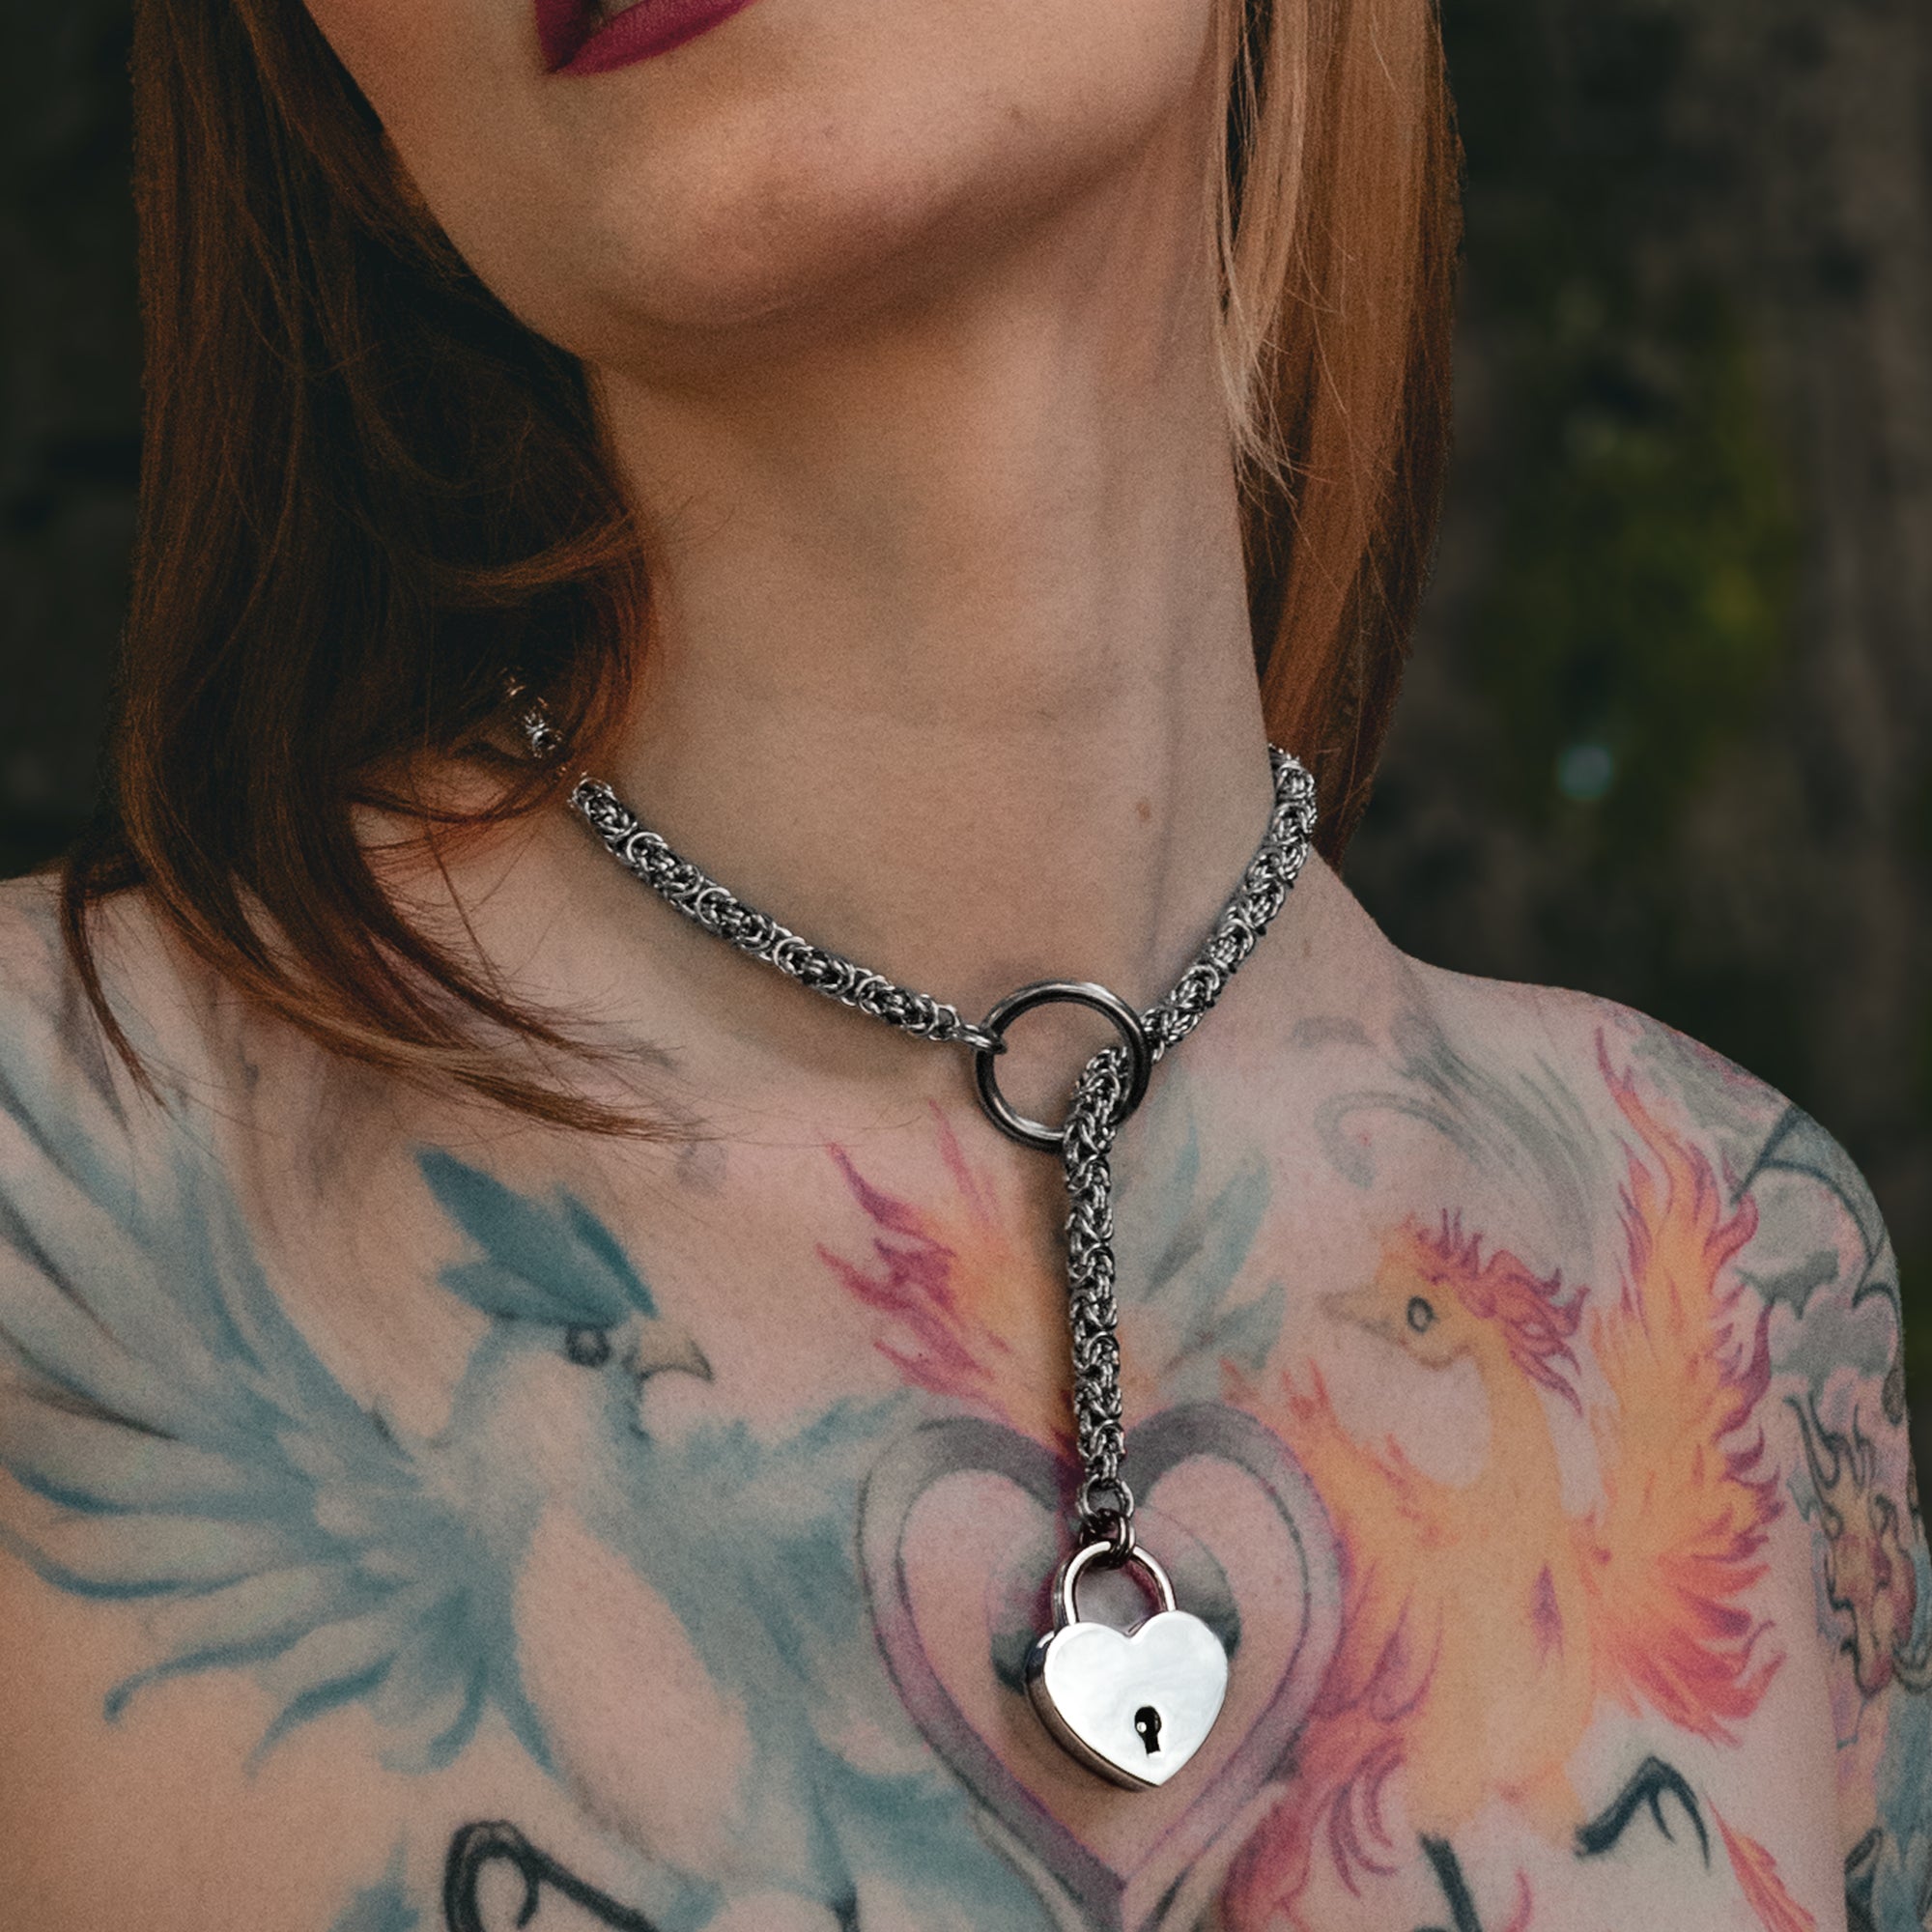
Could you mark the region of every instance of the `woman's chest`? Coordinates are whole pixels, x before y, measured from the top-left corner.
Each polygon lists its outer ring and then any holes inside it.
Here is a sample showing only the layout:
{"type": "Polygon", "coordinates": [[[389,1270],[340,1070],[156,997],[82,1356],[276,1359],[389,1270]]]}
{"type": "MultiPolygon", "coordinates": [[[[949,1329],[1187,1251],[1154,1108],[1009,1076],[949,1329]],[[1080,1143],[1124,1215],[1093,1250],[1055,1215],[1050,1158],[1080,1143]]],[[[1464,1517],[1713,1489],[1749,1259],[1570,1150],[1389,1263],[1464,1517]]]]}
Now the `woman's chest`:
{"type": "MultiPolygon", "coordinates": [[[[1292,1285],[1264,1230],[1215,1250],[1207,1219],[1138,1268],[1155,1292],[1122,1292],[1123,1446],[1145,1545],[1230,1654],[1225,1705],[1191,1764],[1152,1793],[1097,1780],[1056,1747],[1027,1691],[1027,1653],[1057,1619],[1049,1589],[1078,1472],[1054,1273],[980,1202],[916,1203],[848,1168],[852,1214],[780,1271],[747,1239],[658,1258],[614,1317],[553,1285],[554,1315],[499,1306],[469,1358],[445,1435],[463,1508],[490,1517],[489,1563],[502,1566],[507,1703],[548,1777],[614,1842],[606,1899],[653,1899],[651,1923],[672,1923],[673,1894],[805,1923],[1046,1925],[1564,1928],[1647,1915],[1662,1926],[1831,1924],[1830,1721],[1814,1664],[1805,1552],[1761,1465],[1738,1452],[1738,1403],[1710,1397],[1746,1374],[1715,1279],[1706,1321],[1631,1364],[1641,1293],[1592,1333],[1557,1273],[1444,1227],[1398,1229],[1353,1268],[1312,1268],[1292,1285]],[[688,1293],[684,1283],[734,1252],[766,1299],[688,1293]]],[[[1108,1687],[1128,1718],[1160,1706],[1159,1665],[1127,1634],[1151,1605],[1101,1584],[1059,1613],[1121,1629],[1108,1687]]],[[[450,1833],[449,1858],[547,1873],[550,1851],[450,1833]]],[[[551,1265],[571,1247],[567,1213],[552,1228],[551,1265]]],[[[571,1889],[554,1873],[538,1884],[564,1913],[571,1889]]]]}
{"type": "MultiPolygon", "coordinates": [[[[1649,1920],[1662,1928],[1833,1926],[1839,1893],[1829,1779],[1831,1726],[1801,1599],[1774,1582],[1720,1605],[1747,1619],[1732,1648],[1660,1618],[1647,1633],[1658,1658],[1704,1674],[1706,1709],[1662,1716],[1661,1678],[1637,1681],[1562,1551],[1497,1566],[1358,1544],[1283,1440],[1230,1405],[1179,1407],[1140,1427],[1141,1530],[1187,1605],[1228,1645],[1227,1699],[1194,1760],[1158,1790],[1127,1791],[1094,1777],[1055,1745],[1026,1689],[1026,1655],[1055,1620],[1043,1587],[1059,1550],[1060,1458],[1006,1426],[912,1403],[835,1479],[801,1467],[750,1507],[734,1486],[678,1466],[622,1492],[628,1521],[553,1502],[521,1546],[486,1717],[440,1776],[431,1748],[398,1788],[413,1897],[433,1871],[447,1932],[552,1925],[938,1928],[1292,1928],[1521,1932],[1649,1920]]],[[[1126,1706],[1160,1708],[1173,1682],[1123,1634],[1108,1684],[1126,1706]]],[[[1103,1587],[1081,1595],[1075,1614],[1129,1633],[1147,1606],[1103,1587]]],[[[421,1696],[425,1655],[398,1647],[380,1718],[421,1696]]]]}
{"type": "MultiPolygon", "coordinates": [[[[527,1180],[442,1151],[415,1155],[414,1223],[398,1239],[429,1375],[385,1391],[398,1327],[358,1365],[232,1273],[212,1333],[236,1358],[209,1382],[207,1441],[166,1475],[174,1514],[227,1524],[236,1482],[273,1519],[235,1540],[241,1570],[156,1620],[168,1674],[246,1670],[270,1697],[270,1751],[342,1719],[399,1778],[409,1909],[471,1932],[539,1912],[557,1924],[1262,1927],[1591,1925],[1642,1910],[1662,1924],[1831,1924],[1830,1724],[1813,1667],[1805,1556],[1749,1426],[1763,1396],[1720,1272],[1594,1283],[1589,1261],[1448,1215],[1281,1213],[1265,1160],[1179,1158],[1123,1195],[1118,1304],[1123,1460],[1146,1546],[1229,1654],[1225,1705],[1190,1762],[1156,1791],[1122,1791],[1070,1761],[1046,1732],[1025,1684],[1078,1474],[1063,1287],[1042,1191],[1001,1184],[943,1133],[906,1167],[837,1145],[810,1151],[816,1174],[728,1172],[650,1215],[596,1179],[527,1180]]],[[[1162,1702],[1130,1632],[1148,1605],[1100,1582],[1065,1613],[1120,1629],[1112,1688],[1130,1722],[1162,1702]]]]}

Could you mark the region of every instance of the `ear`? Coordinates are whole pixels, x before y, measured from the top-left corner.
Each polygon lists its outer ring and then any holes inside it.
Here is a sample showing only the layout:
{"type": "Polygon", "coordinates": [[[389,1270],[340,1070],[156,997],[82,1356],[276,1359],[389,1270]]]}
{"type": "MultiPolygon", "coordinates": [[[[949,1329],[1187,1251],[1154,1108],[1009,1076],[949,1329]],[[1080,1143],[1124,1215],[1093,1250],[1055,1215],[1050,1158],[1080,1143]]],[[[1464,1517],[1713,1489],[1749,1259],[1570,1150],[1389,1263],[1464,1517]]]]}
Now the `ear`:
{"type": "Polygon", "coordinates": [[[481,1252],[481,1258],[446,1266],[439,1276],[444,1286],[488,1316],[562,1326],[609,1328],[632,1315],[656,1316],[655,1301],[611,1232],[576,1198],[560,1192],[554,1206],[519,1194],[491,1176],[438,1149],[417,1153],[417,1165],[435,1201],[481,1252]]]}

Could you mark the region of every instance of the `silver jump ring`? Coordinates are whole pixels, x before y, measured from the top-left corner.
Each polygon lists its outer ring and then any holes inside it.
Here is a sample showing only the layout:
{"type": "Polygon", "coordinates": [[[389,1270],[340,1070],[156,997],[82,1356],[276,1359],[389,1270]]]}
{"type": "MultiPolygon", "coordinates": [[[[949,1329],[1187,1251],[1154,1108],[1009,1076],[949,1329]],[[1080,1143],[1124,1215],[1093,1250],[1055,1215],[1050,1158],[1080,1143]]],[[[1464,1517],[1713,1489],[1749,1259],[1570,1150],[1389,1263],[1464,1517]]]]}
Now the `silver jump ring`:
{"type": "Polygon", "coordinates": [[[1153,1062],[1152,1047],[1139,1014],[1115,993],[1096,983],[1054,980],[1035,983],[1007,996],[990,1009],[981,1025],[996,1046],[976,1046],[975,1074],[981,1104],[993,1123],[1013,1140],[1039,1151],[1058,1153],[1065,1145],[1066,1128],[1052,1128],[1017,1113],[1000,1092],[996,1057],[1004,1050],[1006,1030],[1020,1016],[1041,1006],[1057,1003],[1075,1004],[1099,1013],[1116,1027],[1128,1057],[1128,1083],[1120,1118],[1132,1114],[1146,1095],[1153,1062]]]}
{"type": "Polygon", "coordinates": [[[1081,1486],[1076,1498],[1076,1514],[1090,1541],[1105,1540],[1110,1536],[1120,1544],[1123,1527],[1126,1539],[1131,1540],[1136,1504],[1131,1487],[1122,1475],[1088,1476],[1081,1486]]]}
{"type": "Polygon", "coordinates": [[[1161,1611],[1172,1612],[1177,1605],[1171,1581],[1163,1566],[1143,1547],[1131,1543],[1123,1551],[1107,1542],[1094,1542],[1075,1551],[1062,1566],[1053,1583],[1058,1623],[1062,1628],[1078,1620],[1077,1589],[1085,1571],[1096,1564],[1103,1568],[1138,1568],[1151,1583],[1161,1611]]]}

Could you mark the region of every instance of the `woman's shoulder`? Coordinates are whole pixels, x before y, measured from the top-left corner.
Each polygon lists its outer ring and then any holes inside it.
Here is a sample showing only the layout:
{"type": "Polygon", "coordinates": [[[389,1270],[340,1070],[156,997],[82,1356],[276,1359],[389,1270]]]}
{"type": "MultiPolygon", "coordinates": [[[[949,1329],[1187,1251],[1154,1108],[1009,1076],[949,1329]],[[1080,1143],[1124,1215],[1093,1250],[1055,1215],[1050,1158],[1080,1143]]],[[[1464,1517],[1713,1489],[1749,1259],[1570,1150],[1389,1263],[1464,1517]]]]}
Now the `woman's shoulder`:
{"type": "Polygon", "coordinates": [[[242,1253],[235,1164],[248,1150],[245,1084],[219,1044],[234,1028],[221,991],[184,958],[153,910],[129,894],[90,911],[94,986],[67,942],[59,880],[43,875],[0,884],[0,1385],[80,1388],[86,1378],[128,1373],[152,1381],[196,1346],[194,1284],[212,1279],[242,1253]]]}
{"type": "Polygon", "coordinates": [[[1578,1214],[1610,1234],[1613,1262],[1626,1266],[1632,1243],[1666,1213],[1722,1254],[1726,1272],[1763,1320],[1774,1369],[1809,1378],[1819,1388],[1847,1367],[1871,1379],[1870,1404],[1904,1435],[1902,1312],[1897,1257],[1872,1186],[1838,1138],[1795,1100],[1716,1050],[1634,1009],[1584,992],[1471,978],[1417,964],[1413,1016],[1407,1023],[1411,1078],[1434,1089],[1443,1121],[1463,1120],[1476,1154],[1501,1167],[1526,1166],[1547,1197],[1571,1200],[1578,1214]]]}
{"type": "MultiPolygon", "coordinates": [[[[1932,1582],[1912,1452],[1899,1262],[1873,1189],[1838,1138],[1792,1099],[1710,1048],[1644,1014],[1585,993],[1485,981],[1417,966],[1418,1037],[1448,1108],[1488,1109],[1490,1156],[1507,1164],[1513,1139],[1544,1185],[1588,1192],[1613,1238],[1588,1295],[1597,1312],[1582,1322],[1628,1433],[1642,1404],[1660,1408],[1646,1424],[1674,1440],[1672,1352],[1705,1347],[1702,1397],[1712,1401],[1721,1463],[1766,1486],[1765,1554],[1814,1613],[1836,1736],[1845,1843],[1870,1869],[1848,1869],[1848,1884],[1884,1887],[1903,1845],[1918,1841],[1932,1752],[1932,1582]],[[1781,1548],[1802,1566],[1793,1576],[1776,1558],[1781,1548]]],[[[1698,1394],[1699,1379],[1680,1378],[1683,1395],[1698,1394]]]]}
{"type": "Polygon", "coordinates": [[[1662,1020],[1601,996],[1561,988],[1486,980],[1414,964],[1417,1004],[1449,1056],[1463,1058],[1520,1098],[1542,1093],[1549,1120],[1568,1115],[1571,1133],[1608,1157],[1599,1172],[1622,1188],[1633,1154],[1659,1159],[1658,1145],[1668,1142],[1689,1184],[1709,1185],[1714,1197],[1751,1219],[1756,1243],[1798,1240],[1815,1257],[1821,1230],[1851,1235],[1859,1288],[1884,1275],[1896,1301],[1896,1264],[1873,1190],[1854,1159],[1830,1129],[1771,1083],[1662,1020]]]}
{"type": "Polygon", "coordinates": [[[174,1300],[195,1252],[213,1238],[198,1203],[212,1167],[209,1094],[196,1061],[206,1055],[189,981],[170,959],[151,916],[135,903],[116,902],[96,916],[94,990],[67,943],[58,880],[42,875],[0,884],[0,1384],[52,1380],[70,1389],[78,1353],[163,1356],[174,1300]],[[111,1311],[131,1294],[140,1307],[125,1321],[111,1311]]]}
{"type": "Polygon", "coordinates": [[[41,873],[0,883],[0,1111],[16,1142],[0,1160],[0,1196],[17,1187],[27,1170],[67,1145],[85,1140],[102,1157],[132,1161],[140,1151],[182,1140],[208,1093],[218,995],[191,966],[140,894],[126,894],[88,911],[96,986],[92,990],[68,940],[59,877],[41,873]]]}
{"type": "MultiPolygon", "coordinates": [[[[1815,1619],[1818,1662],[1838,1741],[1839,1800],[1851,1895],[1883,1896],[1898,1885],[1902,1848],[1919,1843],[1932,1758],[1932,1577],[1912,1455],[1904,1302],[1897,1255],[1872,1186],[1832,1129],[1773,1085],[1658,1019],[1588,993],[1475,979],[1408,962],[1406,1009],[1390,1032],[1410,1115],[1455,1142],[1478,1194],[1512,1183],[1547,1208],[1523,1219],[1579,1264],[1565,1285],[1579,1306],[1575,1342],[1613,1399],[1607,1443],[1707,1441],[1718,1459],[1702,1465],[1762,1487],[1764,1520],[1748,1538],[1793,1615],[1815,1619]],[[1563,1229],[1590,1230],[1564,1246],[1563,1229]]],[[[1671,1486],[1659,1480],[1651,1504],[1662,1509],[1671,1486]]]]}
{"type": "MultiPolygon", "coordinates": [[[[234,1766],[252,1765],[252,1708],[241,1699],[169,1703],[148,1692],[193,1663],[280,1656],[273,1619],[308,1600],[326,1535],[291,1506],[321,1481],[335,1419],[356,1419],[271,1292],[213,1149],[221,1101],[202,1085],[211,1022],[193,973],[171,958],[152,912],[130,897],[104,908],[95,933],[104,996],[147,1069],[146,1083],[118,1053],[63,938],[58,882],[42,877],[0,884],[0,1612],[13,1666],[0,1684],[0,1730],[14,1762],[0,1819],[0,1861],[20,1921],[55,1926],[210,1924],[297,1922],[228,1902],[245,1875],[281,1864],[289,1816],[316,1816],[313,1775],[297,1811],[279,1810],[234,1766]],[[316,1463],[309,1476],[286,1445],[299,1440],[316,1463]]],[[[367,1606],[379,1597],[343,1588],[334,1601],[367,1606]]],[[[379,1441],[370,1424],[350,1449],[379,1441]]]]}
{"type": "Polygon", "coordinates": [[[60,881],[54,874],[42,872],[0,882],[0,1053],[16,1046],[27,1033],[41,1031],[81,986],[64,941],[60,881]]]}
{"type": "Polygon", "coordinates": [[[1911,1459],[1898,1265],[1869,1186],[1838,1141],[1785,1094],[1652,1017],[1582,993],[1469,979],[1360,946],[1290,1035],[1281,1119],[1301,1134],[1293,1175],[1308,1219],[1297,1256],[1327,1242],[1342,1292],[1311,1295],[1278,1412],[1349,1547],[1373,1551],[1379,1592],[1402,1610],[1435,1601],[1472,1673],[1504,1656],[1534,1678],[1536,1644],[1586,1633],[1595,1694],[1643,1718],[1627,1748],[1670,1764],[1690,1733],[1723,1749],[1701,1762],[1732,1820],[1783,1818],[1782,1834],[1762,1837],[1788,1875],[1808,1868],[1821,1900],[1833,1776],[1848,1895],[1873,1907],[1852,1923],[1894,1923],[1923,1879],[1925,1792],[1932,1788],[1932,1579],[1911,1459]],[[1450,1549],[1487,1591],[1480,1642],[1433,1598],[1450,1549]],[[1509,1608],[1509,1577],[1526,1577],[1557,1609],[1546,1627],[1509,1608]],[[1444,1540],[1423,1549],[1417,1521],[1444,1540]]]}
{"type": "Polygon", "coordinates": [[[1362,1183],[1376,1171],[1426,1188],[1520,1191],[1526,1220],[1537,1201],[1548,1208],[1546,1224],[1577,1233],[1615,1213],[1632,1149],[1666,1135],[1726,1198],[1753,1198],[1761,1219],[1788,1218],[1791,1210],[1876,1226],[1872,1192],[1833,1135],[1776,1086],[1661,1020],[1594,993],[1463,974],[1403,953],[1338,882],[1311,867],[1320,920],[1309,968],[1290,983],[1298,1011],[1289,1037],[1295,1089],[1321,1094],[1322,1147],[1330,1161],[1362,1183]],[[1780,1194],[1779,1217],[1769,1215],[1773,1192],[1780,1194]]]}
{"type": "Polygon", "coordinates": [[[9,1140],[0,1156],[0,1200],[15,1197],[33,1175],[79,1139],[125,1151],[131,1133],[130,1093],[138,1084],[119,1059],[65,940],[58,879],[39,874],[0,884],[0,1119],[9,1140]]]}

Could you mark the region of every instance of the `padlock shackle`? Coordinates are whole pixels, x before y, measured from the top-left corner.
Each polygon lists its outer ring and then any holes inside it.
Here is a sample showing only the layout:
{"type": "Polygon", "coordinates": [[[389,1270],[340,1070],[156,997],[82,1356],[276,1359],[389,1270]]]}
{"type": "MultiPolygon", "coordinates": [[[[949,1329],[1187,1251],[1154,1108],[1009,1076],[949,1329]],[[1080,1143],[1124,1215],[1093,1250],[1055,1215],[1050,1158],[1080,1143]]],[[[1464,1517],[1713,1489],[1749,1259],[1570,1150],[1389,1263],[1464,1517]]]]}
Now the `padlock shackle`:
{"type": "Polygon", "coordinates": [[[1122,1554],[1109,1539],[1087,1544],[1065,1560],[1056,1577],[1054,1591],[1056,1630],[1078,1622],[1076,1596],[1078,1584],[1085,1572],[1095,1564],[1125,1569],[1138,1567],[1153,1581],[1161,1613],[1175,1611],[1176,1600],[1170,1579],[1160,1563],[1135,1540],[1122,1554]]]}

